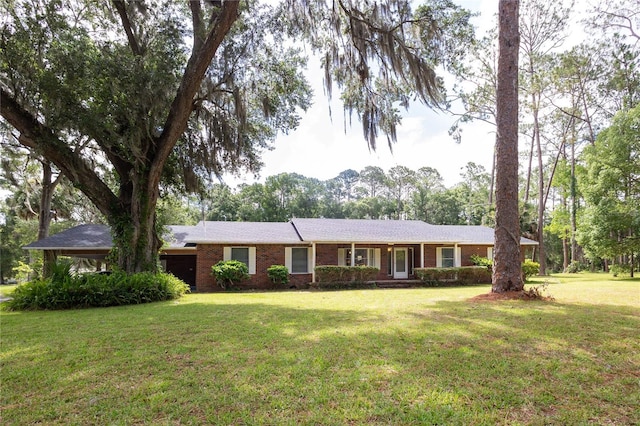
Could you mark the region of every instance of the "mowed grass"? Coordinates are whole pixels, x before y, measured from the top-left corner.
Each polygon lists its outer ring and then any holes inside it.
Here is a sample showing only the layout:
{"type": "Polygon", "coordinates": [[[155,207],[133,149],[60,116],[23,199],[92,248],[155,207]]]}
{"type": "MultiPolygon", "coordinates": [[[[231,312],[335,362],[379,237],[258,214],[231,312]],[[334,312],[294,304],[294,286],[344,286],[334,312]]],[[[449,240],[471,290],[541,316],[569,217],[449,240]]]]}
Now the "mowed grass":
{"type": "Polygon", "coordinates": [[[547,279],[554,302],[526,301],[471,302],[469,298],[489,291],[489,287],[311,292],[192,294],[177,301],[134,306],[55,312],[1,312],[0,403],[2,424],[96,424],[369,425],[453,425],[640,424],[640,281],[600,275],[558,275],[547,279]]]}

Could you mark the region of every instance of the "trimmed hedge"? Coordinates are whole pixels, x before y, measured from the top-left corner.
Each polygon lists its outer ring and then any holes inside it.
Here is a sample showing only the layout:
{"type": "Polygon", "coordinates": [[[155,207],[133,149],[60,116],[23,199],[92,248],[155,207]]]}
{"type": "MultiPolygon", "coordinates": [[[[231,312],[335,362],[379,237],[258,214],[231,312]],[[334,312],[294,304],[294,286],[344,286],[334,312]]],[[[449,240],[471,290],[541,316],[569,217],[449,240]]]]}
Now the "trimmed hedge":
{"type": "Polygon", "coordinates": [[[374,280],[377,276],[379,272],[379,268],[363,266],[341,266],[327,265],[325,266],[319,266],[315,267],[316,281],[313,286],[317,288],[353,288],[374,280]]]}
{"type": "Polygon", "coordinates": [[[434,287],[443,286],[468,285],[483,284],[491,283],[492,279],[491,270],[482,266],[471,266],[467,267],[439,268],[414,268],[415,276],[422,281],[425,285],[434,287]]]}
{"type": "Polygon", "coordinates": [[[50,279],[32,281],[18,286],[12,294],[12,299],[6,302],[6,309],[11,310],[52,310],[126,305],[146,303],[157,301],[176,299],[189,292],[189,286],[181,280],[171,274],[143,272],[129,275],[123,272],[115,272],[109,275],[99,274],[84,274],[72,275],[68,273],[57,273],[50,279]]]}

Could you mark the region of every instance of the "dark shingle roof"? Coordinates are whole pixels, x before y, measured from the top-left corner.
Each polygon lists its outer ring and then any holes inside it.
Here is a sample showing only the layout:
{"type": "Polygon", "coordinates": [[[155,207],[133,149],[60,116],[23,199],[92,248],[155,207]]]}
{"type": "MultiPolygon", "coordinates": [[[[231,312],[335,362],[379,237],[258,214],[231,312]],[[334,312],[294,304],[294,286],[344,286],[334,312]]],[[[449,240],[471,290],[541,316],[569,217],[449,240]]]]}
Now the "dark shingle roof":
{"type": "Polygon", "coordinates": [[[419,221],[374,220],[360,219],[304,219],[296,218],[291,221],[304,241],[317,242],[342,242],[369,243],[378,242],[382,243],[413,242],[417,243],[424,242],[426,223],[419,221]]]}
{"type": "MultiPolygon", "coordinates": [[[[194,226],[169,226],[171,234],[164,237],[167,244],[165,248],[175,249],[188,247],[197,243],[220,244],[299,244],[304,242],[329,243],[400,243],[417,244],[421,243],[444,244],[467,244],[494,245],[494,229],[483,226],[449,225],[433,225],[421,221],[348,219],[304,219],[296,218],[289,222],[201,222],[194,226]]],[[[51,250],[74,249],[110,249],[113,245],[108,225],[81,225],[24,246],[25,249],[42,249],[51,250]]],[[[535,241],[523,238],[520,242],[524,245],[536,245],[535,241]]]]}
{"type": "Polygon", "coordinates": [[[189,242],[196,243],[217,243],[240,244],[292,244],[301,243],[301,239],[292,225],[286,222],[238,222],[216,221],[200,222],[196,227],[198,232],[193,232],[189,242]]]}
{"type": "MultiPolygon", "coordinates": [[[[87,224],[74,227],[50,236],[41,240],[33,242],[23,247],[25,249],[56,250],[81,249],[91,249],[110,250],[113,246],[113,244],[109,226],[100,224],[87,224]]],[[[167,248],[184,248],[197,233],[196,227],[192,226],[176,226],[169,226],[169,234],[164,236],[165,242],[167,248]]]]}
{"type": "Polygon", "coordinates": [[[33,242],[24,247],[26,249],[38,249],[55,250],[72,248],[83,249],[110,249],[113,245],[109,227],[107,225],[95,224],[81,225],[71,228],[38,241],[33,242]]]}

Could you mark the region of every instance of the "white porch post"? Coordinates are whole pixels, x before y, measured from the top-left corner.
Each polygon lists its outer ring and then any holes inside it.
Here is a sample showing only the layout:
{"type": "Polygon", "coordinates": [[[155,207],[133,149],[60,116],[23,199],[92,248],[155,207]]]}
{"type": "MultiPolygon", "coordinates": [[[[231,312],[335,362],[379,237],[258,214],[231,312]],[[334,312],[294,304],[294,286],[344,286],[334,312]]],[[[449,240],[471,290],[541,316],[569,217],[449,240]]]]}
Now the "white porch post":
{"type": "Polygon", "coordinates": [[[461,265],[461,259],[459,255],[458,245],[456,242],[454,245],[454,266],[456,267],[460,267],[461,265]]]}
{"type": "Polygon", "coordinates": [[[423,268],[424,268],[425,261],[424,256],[424,243],[421,243],[420,246],[420,267],[423,268]]]}
{"type": "Polygon", "coordinates": [[[312,244],[312,283],[315,283],[316,281],[316,275],[315,271],[316,261],[316,244],[314,241],[312,244]]]}
{"type": "Polygon", "coordinates": [[[350,266],[355,266],[355,243],[352,243],[351,246],[351,261],[350,266]]]}

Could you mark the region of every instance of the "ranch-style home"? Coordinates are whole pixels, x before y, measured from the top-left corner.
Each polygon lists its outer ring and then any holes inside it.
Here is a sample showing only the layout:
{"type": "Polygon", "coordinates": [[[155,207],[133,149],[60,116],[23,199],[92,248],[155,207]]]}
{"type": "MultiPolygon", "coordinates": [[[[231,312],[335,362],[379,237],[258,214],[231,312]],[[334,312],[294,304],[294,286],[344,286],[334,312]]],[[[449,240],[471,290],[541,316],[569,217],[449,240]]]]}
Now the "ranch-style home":
{"type": "MultiPolygon", "coordinates": [[[[224,222],[204,221],[192,226],[170,226],[160,257],[163,268],[190,284],[196,292],[216,291],[220,289],[211,273],[211,266],[222,260],[239,260],[248,265],[250,279],[238,287],[249,289],[267,289],[273,286],[267,275],[267,269],[273,265],[286,265],[290,274],[290,285],[300,287],[316,282],[315,267],[322,265],[362,265],[380,268],[376,281],[410,280],[414,277],[414,268],[470,266],[472,254],[492,258],[494,234],[493,229],[483,226],[447,225],[434,225],[420,221],[404,220],[324,219],[295,218],[288,222],[224,222]]],[[[113,245],[109,228],[105,225],[81,225],[24,246],[28,250],[48,250],[60,255],[85,258],[104,259],[113,245]]],[[[521,237],[522,253],[538,244],[534,241],[521,237]]]]}

